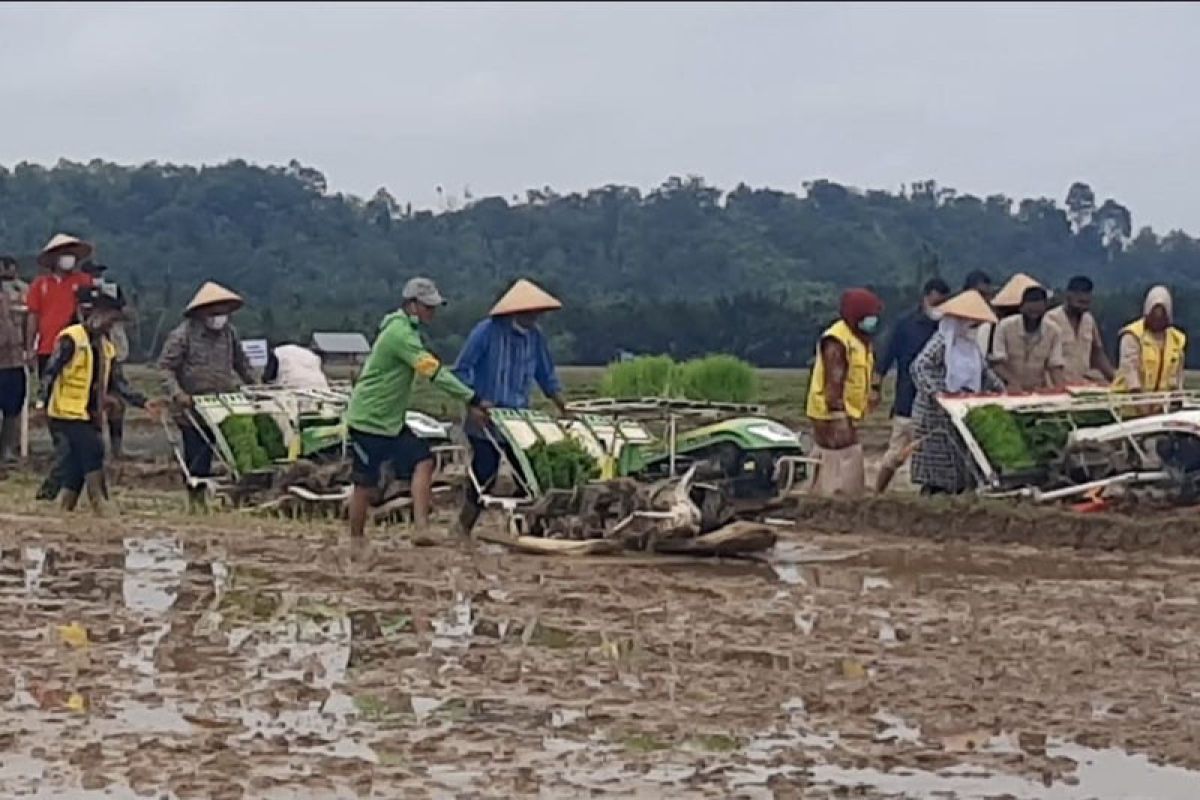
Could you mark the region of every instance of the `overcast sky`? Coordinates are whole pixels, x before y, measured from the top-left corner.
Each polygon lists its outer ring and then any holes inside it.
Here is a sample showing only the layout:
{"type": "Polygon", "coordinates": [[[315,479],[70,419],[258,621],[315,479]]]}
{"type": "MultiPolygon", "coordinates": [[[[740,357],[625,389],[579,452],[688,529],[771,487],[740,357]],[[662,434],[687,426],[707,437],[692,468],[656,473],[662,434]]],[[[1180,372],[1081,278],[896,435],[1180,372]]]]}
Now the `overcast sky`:
{"type": "Polygon", "coordinates": [[[367,195],[383,184],[402,202],[435,207],[437,184],[458,195],[511,195],[546,184],[565,192],[616,182],[651,188],[671,174],[698,174],[727,190],[740,182],[796,191],[806,179],[823,177],[862,187],[891,189],[925,177],[970,193],[1062,197],[1077,178],[1130,206],[1135,224],[1200,232],[1200,4],[1009,5],[488,4],[42,4],[0,4],[0,162],[78,160],[217,162],[236,156],[260,163],[285,163],[294,157],[325,172],[332,188],[367,195]]]}

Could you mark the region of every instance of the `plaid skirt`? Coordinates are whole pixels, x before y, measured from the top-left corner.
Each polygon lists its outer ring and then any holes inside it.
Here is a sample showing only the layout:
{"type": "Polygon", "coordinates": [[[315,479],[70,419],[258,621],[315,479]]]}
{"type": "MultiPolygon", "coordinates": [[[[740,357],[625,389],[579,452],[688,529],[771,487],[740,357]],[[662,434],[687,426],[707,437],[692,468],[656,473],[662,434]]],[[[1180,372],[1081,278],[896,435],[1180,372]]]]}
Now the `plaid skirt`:
{"type": "Polygon", "coordinates": [[[915,484],[949,493],[961,493],[976,486],[973,468],[968,460],[966,448],[949,417],[933,397],[921,392],[915,401],[913,413],[919,443],[914,453],[912,463],[912,479],[915,484]]]}

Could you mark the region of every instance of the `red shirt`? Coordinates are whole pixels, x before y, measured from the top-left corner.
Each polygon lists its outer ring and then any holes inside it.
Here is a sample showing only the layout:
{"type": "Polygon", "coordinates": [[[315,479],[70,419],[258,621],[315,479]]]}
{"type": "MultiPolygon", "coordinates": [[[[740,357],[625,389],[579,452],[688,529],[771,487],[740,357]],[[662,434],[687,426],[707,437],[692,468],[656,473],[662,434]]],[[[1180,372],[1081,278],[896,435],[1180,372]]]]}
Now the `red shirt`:
{"type": "Polygon", "coordinates": [[[55,274],[43,275],[36,278],[30,287],[27,300],[28,312],[38,314],[38,332],[37,355],[52,355],[56,340],[60,332],[75,321],[77,307],[76,290],[81,287],[92,285],[93,280],[90,275],[80,272],[74,272],[64,277],[55,274]]]}

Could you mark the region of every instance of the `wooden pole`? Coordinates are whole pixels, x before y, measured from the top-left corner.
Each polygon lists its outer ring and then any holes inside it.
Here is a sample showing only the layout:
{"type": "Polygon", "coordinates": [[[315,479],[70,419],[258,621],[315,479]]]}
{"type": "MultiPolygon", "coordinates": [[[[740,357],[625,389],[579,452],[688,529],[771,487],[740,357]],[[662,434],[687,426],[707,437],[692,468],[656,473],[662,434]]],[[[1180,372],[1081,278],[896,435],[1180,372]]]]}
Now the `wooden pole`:
{"type": "Polygon", "coordinates": [[[29,453],[29,400],[33,389],[30,379],[30,372],[28,366],[24,366],[25,380],[26,390],[21,412],[20,428],[19,454],[22,461],[28,459],[29,453]]]}

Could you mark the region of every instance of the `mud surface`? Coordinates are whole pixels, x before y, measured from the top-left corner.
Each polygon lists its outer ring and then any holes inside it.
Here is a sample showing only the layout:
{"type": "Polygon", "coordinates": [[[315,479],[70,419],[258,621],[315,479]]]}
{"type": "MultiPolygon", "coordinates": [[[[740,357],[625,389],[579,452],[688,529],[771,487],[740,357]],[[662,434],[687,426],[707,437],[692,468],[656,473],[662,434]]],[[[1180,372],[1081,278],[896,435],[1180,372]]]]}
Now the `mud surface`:
{"type": "Polygon", "coordinates": [[[867,531],[942,542],[1030,545],[1041,548],[1069,548],[1104,551],[1149,552],[1164,555],[1200,555],[1200,510],[1128,503],[1105,512],[1081,513],[1061,505],[1037,505],[1020,501],[963,499],[919,498],[908,494],[864,498],[853,502],[805,497],[777,514],[804,527],[828,533],[867,531]]]}
{"type": "Polygon", "coordinates": [[[335,528],[226,516],[189,520],[135,510],[114,523],[12,513],[0,516],[0,796],[47,798],[743,797],[1194,798],[1200,782],[1200,560],[1146,548],[1110,552],[898,536],[903,519],[870,536],[844,529],[889,516],[843,518],[826,508],[783,536],[769,563],[640,558],[570,560],[508,554],[491,545],[412,548],[398,531],[378,532],[371,552],[342,548],[335,528]]]}

